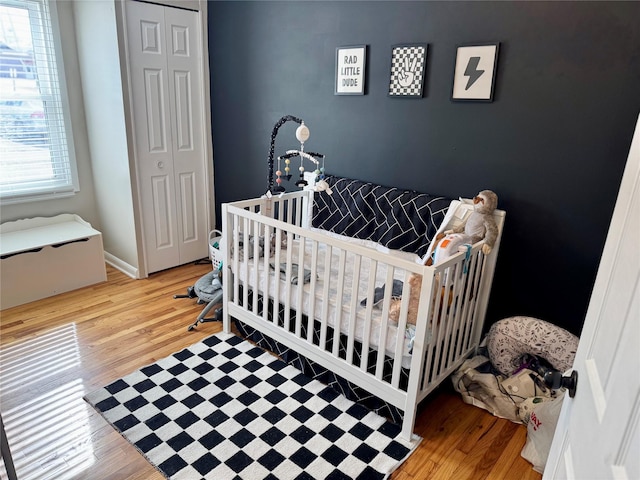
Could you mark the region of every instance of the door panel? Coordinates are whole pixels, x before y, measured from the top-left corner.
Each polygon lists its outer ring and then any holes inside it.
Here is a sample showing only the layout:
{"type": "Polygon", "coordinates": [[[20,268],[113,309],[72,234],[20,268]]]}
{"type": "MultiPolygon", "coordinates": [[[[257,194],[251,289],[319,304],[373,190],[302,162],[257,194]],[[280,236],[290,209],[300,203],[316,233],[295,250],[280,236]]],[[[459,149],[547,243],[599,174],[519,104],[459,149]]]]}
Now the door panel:
{"type": "Polygon", "coordinates": [[[165,89],[163,83],[163,71],[154,69],[144,69],[143,74],[145,79],[146,115],[148,142],[147,153],[158,152],[167,152],[166,139],[166,132],[165,119],[166,115],[164,105],[164,95],[165,89]]]}
{"type": "Polygon", "coordinates": [[[183,209],[182,213],[183,217],[183,228],[182,235],[185,243],[198,241],[198,219],[196,213],[198,210],[196,195],[197,187],[196,189],[197,180],[193,173],[185,173],[180,175],[180,191],[182,195],[181,202],[183,209]]]}
{"type": "Polygon", "coordinates": [[[208,253],[208,240],[206,170],[204,156],[202,78],[200,67],[198,17],[196,12],[127,0],[126,8],[128,49],[136,151],[136,160],[146,263],[148,273],[168,268],[206,257],[208,253]]]}
{"type": "Polygon", "coordinates": [[[162,250],[170,248],[174,246],[174,238],[173,231],[170,227],[172,223],[171,215],[170,188],[171,181],[166,176],[156,176],[151,179],[153,190],[154,223],[155,227],[155,249],[162,250]]]}
{"type": "Polygon", "coordinates": [[[166,37],[169,43],[167,59],[170,85],[169,85],[172,114],[171,119],[174,142],[172,144],[177,195],[181,199],[177,222],[180,239],[180,262],[184,263],[208,256],[208,232],[206,218],[206,175],[205,168],[202,106],[204,102],[200,85],[202,75],[199,56],[197,15],[193,12],[176,9],[166,9],[166,37]]]}
{"type": "Polygon", "coordinates": [[[174,80],[176,99],[176,128],[177,132],[176,139],[176,149],[179,151],[191,151],[194,149],[193,144],[193,132],[191,108],[191,81],[189,72],[177,71],[174,74],[174,80]]]}
{"type": "Polygon", "coordinates": [[[145,256],[148,273],[177,265],[179,261],[178,235],[174,224],[177,218],[176,209],[173,160],[172,156],[170,110],[166,55],[164,17],[163,6],[128,1],[126,5],[130,80],[134,122],[134,139],[136,147],[136,163],[141,209],[145,256]]]}
{"type": "Polygon", "coordinates": [[[152,53],[161,54],[161,38],[160,34],[161,30],[161,24],[156,21],[150,22],[142,20],[144,21],[140,21],[141,39],[141,50],[146,53],[152,53]]]}
{"type": "Polygon", "coordinates": [[[177,25],[172,25],[171,27],[172,51],[173,55],[189,56],[189,28],[185,26],[177,25]]]}

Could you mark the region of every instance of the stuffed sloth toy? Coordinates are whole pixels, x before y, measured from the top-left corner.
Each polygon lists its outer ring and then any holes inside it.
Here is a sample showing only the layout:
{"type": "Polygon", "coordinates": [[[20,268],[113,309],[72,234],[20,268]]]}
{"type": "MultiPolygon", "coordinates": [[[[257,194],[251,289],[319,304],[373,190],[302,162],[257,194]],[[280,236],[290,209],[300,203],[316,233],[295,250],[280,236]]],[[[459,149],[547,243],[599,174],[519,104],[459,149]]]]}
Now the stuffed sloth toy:
{"type": "MultiPolygon", "coordinates": [[[[483,190],[473,198],[474,210],[466,220],[456,227],[436,236],[437,245],[443,247],[448,239],[448,246],[454,248],[443,249],[443,254],[439,255],[438,248],[434,249],[436,251],[434,264],[458,252],[458,247],[464,244],[473,244],[484,239],[482,250],[483,254],[488,255],[492,250],[497,238],[498,229],[492,214],[497,207],[497,196],[492,190],[483,190]]],[[[411,287],[407,317],[407,323],[415,325],[417,321],[417,312],[419,304],[422,281],[422,276],[412,273],[407,280],[411,287]]],[[[397,322],[399,319],[401,299],[393,299],[389,309],[389,319],[397,322]]],[[[425,265],[431,265],[431,258],[429,258],[425,265]]],[[[450,294],[449,304],[453,301],[450,294]]]]}
{"type": "Polygon", "coordinates": [[[487,255],[491,252],[497,238],[498,229],[495,221],[493,217],[493,213],[497,207],[498,197],[492,190],[483,190],[473,198],[474,210],[467,220],[451,230],[445,232],[445,234],[456,234],[463,233],[468,237],[466,243],[473,244],[483,239],[485,240],[482,248],[483,253],[487,255]]]}

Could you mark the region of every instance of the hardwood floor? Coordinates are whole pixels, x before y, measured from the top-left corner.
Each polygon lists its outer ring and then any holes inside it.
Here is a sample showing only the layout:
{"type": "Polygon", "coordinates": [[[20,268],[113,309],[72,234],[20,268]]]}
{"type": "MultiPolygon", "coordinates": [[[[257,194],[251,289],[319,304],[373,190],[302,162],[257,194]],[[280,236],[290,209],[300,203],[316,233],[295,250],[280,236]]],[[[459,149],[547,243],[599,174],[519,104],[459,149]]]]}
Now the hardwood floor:
{"type": "MultiPolygon", "coordinates": [[[[164,477],[153,467],[97,413],[81,399],[84,394],[113,381],[144,365],[154,362],[219,331],[222,327],[218,322],[203,323],[189,333],[186,328],[204,308],[192,299],[173,299],[173,294],[181,294],[201,276],[210,270],[210,264],[184,266],[154,274],[145,280],[134,280],[107,266],[108,282],[9,309],[0,312],[0,408],[20,480],[66,479],[117,480],[159,480],[164,477]]],[[[542,477],[519,455],[526,438],[526,427],[495,417],[480,409],[464,404],[457,393],[447,385],[428,398],[419,409],[416,433],[424,439],[416,451],[392,476],[393,480],[466,479],[501,479],[538,480],[542,477]]],[[[8,478],[1,464],[0,479],[8,478]]]]}

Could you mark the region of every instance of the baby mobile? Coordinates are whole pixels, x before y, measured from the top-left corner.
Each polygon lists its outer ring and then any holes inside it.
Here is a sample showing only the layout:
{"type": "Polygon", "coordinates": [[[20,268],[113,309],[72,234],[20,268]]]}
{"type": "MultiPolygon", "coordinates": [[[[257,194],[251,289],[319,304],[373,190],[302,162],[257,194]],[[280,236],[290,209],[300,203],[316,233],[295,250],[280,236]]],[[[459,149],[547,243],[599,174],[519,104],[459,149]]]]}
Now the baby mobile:
{"type": "Polygon", "coordinates": [[[305,169],[303,163],[303,159],[308,159],[316,165],[316,169],[312,172],[316,175],[316,180],[324,180],[324,155],[312,152],[303,152],[303,143],[301,143],[301,150],[288,150],[286,154],[278,157],[278,169],[276,172],[276,179],[275,181],[277,185],[274,189],[275,192],[284,192],[285,188],[281,185],[283,180],[283,179],[290,180],[292,176],[291,172],[291,158],[298,156],[300,157],[300,165],[298,169],[300,173],[300,179],[294,184],[299,187],[304,187],[308,185],[308,183],[304,178],[305,169]],[[281,161],[284,160],[285,165],[284,170],[284,176],[281,170],[281,161]],[[322,160],[322,167],[320,163],[316,158],[317,157],[322,160]]]}
{"type": "Polygon", "coordinates": [[[301,119],[290,115],[282,117],[275,125],[272,132],[268,164],[269,169],[268,176],[268,186],[267,197],[274,193],[283,193],[286,189],[282,185],[283,179],[288,181],[292,178],[291,167],[291,159],[295,157],[300,157],[299,178],[295,185],[302,188],[309,184],[304,178],[304,158],[315,164],[316,183],[314,190],[318,191],[325,190],[330,194],[332,193],[325,179],[324,155],[319,153],[309,152],[304,152],[304,143],[308,140],[310,133],[308,128],[301,119]],[[280,127],[289,120],[299,123],[300,125],[296,130],[296,137],[300,144],[300,150],[287,150],[285,154],[277,157],[278,162],[275,181],[276,185],[273,185],[274,152],[275,138],[280,127]],[[284,171],[283,173],[281,161],[284,161],[284,171]]]}

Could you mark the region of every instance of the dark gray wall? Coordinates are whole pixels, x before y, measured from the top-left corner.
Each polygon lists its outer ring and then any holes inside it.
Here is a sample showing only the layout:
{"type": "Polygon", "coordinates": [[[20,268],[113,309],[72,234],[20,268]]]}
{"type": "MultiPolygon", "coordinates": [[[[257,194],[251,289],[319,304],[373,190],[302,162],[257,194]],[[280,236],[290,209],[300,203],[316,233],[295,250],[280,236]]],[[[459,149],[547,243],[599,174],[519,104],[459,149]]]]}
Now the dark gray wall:
{"type": "MultiPolygon", "coordinates": [[[[280,116],[291,114],[304,119],[312,133],[305,149],[325,153],[328,173],[452,197],[470,196],[487,187],[499,195],[499,207],[508,211],[487,323],[512,315],[531,315],[580,333],[640,106],[640,2],[259,2],[210,2],[209,7],[209,34],[216,199],[219,203],[262,195],[267,189],[267,161],[271,129],[280,116]],[[492,103],[450,102],[455,49],[457,44],[500,41],[495,97],[492,103]],[[429,43],[424,98],[400,99],[387,97],[391,45],[417,42],[429,43]],[[336,46],[368,44],[366,96],[334,96],[336,46]]],[[[276,155],[296,146],[294,131],[298,125],[291,121],[281,128],[276,143],[276,155]]]]}

